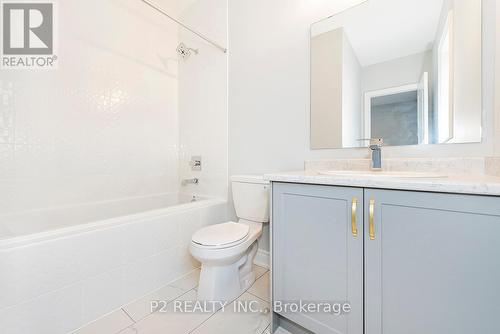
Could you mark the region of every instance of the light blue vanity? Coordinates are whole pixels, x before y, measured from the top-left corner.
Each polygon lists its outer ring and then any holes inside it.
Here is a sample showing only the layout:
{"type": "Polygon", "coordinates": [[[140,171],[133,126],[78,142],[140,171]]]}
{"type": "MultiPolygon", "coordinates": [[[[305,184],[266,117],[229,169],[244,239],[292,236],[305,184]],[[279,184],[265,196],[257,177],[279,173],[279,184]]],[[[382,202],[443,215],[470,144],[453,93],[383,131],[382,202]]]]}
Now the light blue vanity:
{"type": "MultiPolygon", "coordinates": [[[[308,164],[303,172],[267,175],[272,184],[271,256],[272,260],[272,297],[275,303],[293,304],[300,302],[350,305],[350,310],[339,314],[273,309],[272,329],[281,334],[286,330],[294,334],[500,334],[500,167],[498,158],[491,160],[445,159],[436,152],[429,161],[414,159],[392,161],[382,154],[386,146],[400,146],[389,150],[392,157],[433,152],[434,147],[422,149],[423,145],[445,145],[481,142],[491,125],[481,110],[491,110],[493,82],[488,58],[495,34],[491,16],[496,4],[488,0],[428,1],[380,1],[360,1],[356,6],[312,24],[310,45],[311,75],[310,150],[351,149],[345,156],[367,157],[370,152],[372,159],[341,159],[308,164]]],[[[336,150],[330,153],[338,158],[345,155],[336,150]]]]}
{"type": "MultiPolygon", "coordinates": [[[[272,178],[272,295],[274,301],[313,301],[348,302],[352,311],[339,316],[322,313],[287,312],[273,312],[273,329],[281,327],[293,333],[403,334],[408,333],[443,334],[500,333],[500,323],[498,319],[500,294],[500,197],[490,196],[339,186],[331,184],[321,185],[312,183],[336,183],[332,179],[322,176],[303,177],[302,183],[295,183],[296,175],[289,176],[290,182],[283,176],[272,178]]],[[[452,184],[452,180],[441,181],[452,184]]]]}

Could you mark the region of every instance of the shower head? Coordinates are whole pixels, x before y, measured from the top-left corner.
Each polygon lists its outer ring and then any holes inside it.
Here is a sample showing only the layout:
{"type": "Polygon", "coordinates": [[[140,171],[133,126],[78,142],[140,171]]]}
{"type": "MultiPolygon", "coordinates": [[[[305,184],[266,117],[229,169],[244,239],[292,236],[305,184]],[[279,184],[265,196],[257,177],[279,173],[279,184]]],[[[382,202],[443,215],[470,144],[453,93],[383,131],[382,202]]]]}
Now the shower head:
{"type": "Polygon", "coordinates": [[[183,60],[187,60],[191,55],[193,53],[197,55],[199,50],[188,47],[183,43],[181,42],[178,46],[176,50],[179,55],[183,60]]]}

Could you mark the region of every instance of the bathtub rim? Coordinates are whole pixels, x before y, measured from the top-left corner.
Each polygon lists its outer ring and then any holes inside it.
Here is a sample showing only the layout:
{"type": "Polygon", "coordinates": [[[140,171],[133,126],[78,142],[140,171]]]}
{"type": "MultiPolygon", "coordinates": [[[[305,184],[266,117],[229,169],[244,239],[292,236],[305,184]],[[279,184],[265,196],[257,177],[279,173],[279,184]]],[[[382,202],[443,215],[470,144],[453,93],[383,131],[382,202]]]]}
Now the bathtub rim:
{"type": "Polygon", "coordinates": [[[74,234],[83,233],[87,233],[98,230],[104,229],[108,229],[127,223],[132,224],[141,219],[153,219],[167,214],[178,213],[191,210],[191,209],[208,207],[221,204],[228,204],[227,200],[221,198],[205,197],[195,202],[183,203],[158,209],[143,211],[136,213],[109,218],[56,229],[2,239],[0,239],[0,251],[6,251],[13,248],[25,247],[35,243],[42,243],[67,237],[74,234]]]}

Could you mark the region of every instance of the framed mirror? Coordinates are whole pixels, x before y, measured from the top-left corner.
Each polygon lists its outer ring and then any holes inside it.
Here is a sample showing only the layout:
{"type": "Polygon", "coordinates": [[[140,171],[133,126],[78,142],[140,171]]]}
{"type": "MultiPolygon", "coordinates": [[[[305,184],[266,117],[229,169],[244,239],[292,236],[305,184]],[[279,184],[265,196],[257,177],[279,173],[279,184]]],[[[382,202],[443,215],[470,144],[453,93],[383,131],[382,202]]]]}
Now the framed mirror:
{"type": "Polygon", "coordinates": [[[368,0],[340,13],[313,24],[311,28],[311,149],[367,147],[369,138],[382,138],[385,145],[393,146],[481,142],[482,102],[482,15],[481,0],[368,0]]]}

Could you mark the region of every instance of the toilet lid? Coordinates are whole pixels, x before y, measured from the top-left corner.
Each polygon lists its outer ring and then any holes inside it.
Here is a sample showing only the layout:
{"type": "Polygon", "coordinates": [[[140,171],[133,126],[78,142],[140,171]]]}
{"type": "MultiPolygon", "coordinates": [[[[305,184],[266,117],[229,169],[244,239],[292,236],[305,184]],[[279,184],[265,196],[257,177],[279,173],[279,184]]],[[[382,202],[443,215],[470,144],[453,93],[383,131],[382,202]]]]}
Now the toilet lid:
{"type": "Polygon", "coordinates": [[[249,232],[249,226],[246,224],[242,224],[231,222],[219,224],[206,227],[196,232],[192,237],[192,241],[197,244],[207,246],[221,246],[237,242],[242,240],[248,236],[249,232]]]}

